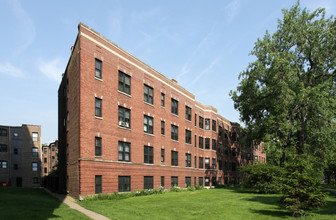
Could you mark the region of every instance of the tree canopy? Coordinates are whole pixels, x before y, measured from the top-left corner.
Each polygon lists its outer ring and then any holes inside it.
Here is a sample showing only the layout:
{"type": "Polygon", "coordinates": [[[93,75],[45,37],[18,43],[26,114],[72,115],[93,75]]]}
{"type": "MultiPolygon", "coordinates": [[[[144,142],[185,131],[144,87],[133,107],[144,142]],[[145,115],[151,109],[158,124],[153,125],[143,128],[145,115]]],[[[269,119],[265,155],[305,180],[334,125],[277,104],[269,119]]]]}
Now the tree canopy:
{"type": "MultiPolygon", "coordinates": [[[[327,159],[331,151],[335,150],[336,136],[336,33],[336,22],[333,16],[327,18],[324,9],[318,9],[312,12],[306,9],[300,9],[299,2],[288,10],[283,8],[283,19],[278,19],[278,29],[272,34],[267,32],[262,39],[258,39],[251,53],[257,59],[249,64],[248,68],[239,75],[240,82],[236,91],[231,91],[230,94],[234,102],[234,106],[240,113],[240,119],[246,126],[246,136],[249,140],[262,141],[270,148],[270,152],[277,152],[281,165],[290,154],[305,155],[311,155],[315,158],[327,159]]],[[[324,162],[320,159],[319,163],[324,162]]]]}

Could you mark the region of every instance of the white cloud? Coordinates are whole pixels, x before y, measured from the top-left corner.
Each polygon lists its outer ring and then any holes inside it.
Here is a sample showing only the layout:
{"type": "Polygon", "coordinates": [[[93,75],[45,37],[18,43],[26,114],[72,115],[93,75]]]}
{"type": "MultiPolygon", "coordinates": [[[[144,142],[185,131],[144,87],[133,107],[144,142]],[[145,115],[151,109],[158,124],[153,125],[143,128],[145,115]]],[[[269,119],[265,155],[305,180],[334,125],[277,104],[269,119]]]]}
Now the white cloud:
{"type": "Polygon", "coordinates": [[[21,54],[24,50],[30,46],[33,41],[34,41],[36,32],[34,24],[32,20],[29,16],[25,11],[19,1],[15,0],[11,1],[9,1],[9,3],[12,7],[15,16],[19,23],[18,27],[14,27],[14,28],[18,28],[19,32],[18,34],[22,36],[19,43],[19,47],[15,49],[14,55],[17,56],[21,54]]]}
{"type": "Polygon", "coordinates": [[[225,8],[224,10],[227,18],[226,18],[228,23],[231,23],[238,13],[238,12],[240,8],[240,4],[241,6],[240,0],[234,0],[228,4],[225,8]]]}
{"type": "Polygon", "coordinates": [[[23,73],[22,70],[16,67],[10,63],[0,63],[0,73],[1,73],[14,77],[23,77],[23,73]]]}
{"type": "Polygon", "coordinates": [[[50,79],[56,81],[56,82],[60,82],[62,77],[62,73],[64,72],[65,66],[66,64],[60,58],[57,58],[47,61],[40,59],[37,61],[37,66],[40,71],[46,76],[50,79]]]}

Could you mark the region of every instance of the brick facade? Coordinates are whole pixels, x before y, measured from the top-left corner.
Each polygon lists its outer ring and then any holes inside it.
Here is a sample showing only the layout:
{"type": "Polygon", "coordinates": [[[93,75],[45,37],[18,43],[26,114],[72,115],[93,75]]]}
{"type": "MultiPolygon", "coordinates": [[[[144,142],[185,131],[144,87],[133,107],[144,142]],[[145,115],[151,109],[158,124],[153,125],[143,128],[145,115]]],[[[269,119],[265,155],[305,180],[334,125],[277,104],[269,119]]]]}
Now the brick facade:
{"type": "Polygon", "coordinates": [[[0,182],[9,184],[9,185],[21,187],[36,187],[40,186],[41,176],[41,127],[37,125],[28,125],[24,124],[20,127],[8,126],[0,126],[0,143],[1,147],[0,154],[0,182]]]}
{"type": "Polygon", "coordinates": [[[119,187],[118,176],[130,176],[130,191],[144,189],[144,176],[153,176],[153,188],[160,188],[162,175],[165,189],[171,187],[171,177],[178,177],[178,186],[185,187],[190,176],[192,187],[203,179],[202,185],[214,186],[212,185],[239,181],[239,172],[230,170],[229,167],[240,166],[245,157],[239,157],[246,152],[236,143],[239,136],[239,124],[231,122],[218,114],[216,108],[204,105],[196,101],[194,95],[179,85],[175,80],[171,80],[83,24],[79,24],[78,28],[79,32],[59,89],[59,151],[60,169],[67,172],[60,181],[71,195],[77,198],[97,192],[110,193],[118,191],[119,187]],[[172,164],[172,154],[172,150],[178,152],[177,166],[172,164]],[[153,150],[153,158],[148,159],[145,152],[148,148],[153,150]],[[127,151],[123,144],[130,146],[129,161],[127,151]],[[199,157],[203,157],[203,166],[199,167],[199,157]],[[128,78],[130,83],[129,91],[126,85],[128,81],[122,77],[128,78]],[[161,161],[161,152],[164,148],[164,161],[161,161]],[[161,125],[164,121],[164,134],[161,133],[161,125]],[[161,103],[161,95],[164,95],[164,107],[161,103]],[[230,165],[226,171],[224,169],[225,162],[230,165]],[[231,149],[237,149],[235,154],[231,154],[231,149]],[[200,127],[200,120],[203,121],[203,128],[200,127]],[[208,168],[205,161],[210,161],[208,168]],[[225,154],[225,147],[229,153],[225,154]],[[177,133],[171,133],[177,129],[177,133]],[[190,137],[185,136],[191,133],[190,137]],[[190,114],[185,113],[190,110],[190,114]]]}
{"type": "Polygon", "coordinates": [[[46,176],[50,174],[52,171],[56,171],[57,170],[58,158],[58,141],[54,141],[56,142],[51,143],[48,145],[43,145],[42,148],[42,176],[46,176]]]}

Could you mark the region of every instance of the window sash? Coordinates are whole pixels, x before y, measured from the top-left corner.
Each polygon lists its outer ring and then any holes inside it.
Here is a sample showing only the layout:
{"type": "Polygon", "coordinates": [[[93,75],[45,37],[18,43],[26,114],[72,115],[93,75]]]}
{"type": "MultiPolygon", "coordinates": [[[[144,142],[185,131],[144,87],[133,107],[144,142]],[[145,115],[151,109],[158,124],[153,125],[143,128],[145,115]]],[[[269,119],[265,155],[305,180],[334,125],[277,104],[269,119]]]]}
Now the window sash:
{"type": "Polygon", "coordinates": [[[144,187],[145,191],[147,189],[153,189],[153,176],[145,176],[144,179],[144,187]]]}
{"type": "Polygon", "coordinates": [[[95,178],[95,194],[102,193],[102,176],[100,175],[96,175],[95,178]]]}
{"type": "Polygon", "coordinates": [[[165,135],[165,122],[163,121],[161,121],[161,134],[164,135],[165,135]]]}
{"type": "Polygon", "coordinates": [[[165,162],[165,149],[161,149],[161,162],[165,162]]]}
{"type": "Polygon", "coordinates": [[[118,160],[120,161],[124,161],[129,162],[130,160],[130,154],[131,148],[130,143],[126,142],[123,142],[119,141],[118,144],[118,160]]]}
{"type": "Polygon", "coordinates": [[[210,130],[210,119],[205,119],[205,130],[210,130]]]}
{"type": "Polygon", "coordinates": [[[176,176],[172,176],[171,179],[171,185],[172,187],[177,186],[178,186],[178,177],[176,176]]]}
{"type": "Polygon", "coordinates": [[[178,101],[172,98],[171,101],[171,113],[176,114],[174,115],[178,115],[178,101]]]}
{"type": "Polygon", "coordinates": [[[203,141],[204,141],[203,137],[199,137],[199,148],[202,149],[203,149],[203,141]]]}
{"type": "Polygon", "coordinates": [[[132,127],[131,126],[131,122],[130,118],[131,118],[130,114],[130,110],[126,108],[119,106],[118,109],[118,126],[128,128],[132,127]]]}
{"type": "Polygon", "coordinates": [[[185,159],[186,167],[191,167],[191,154],[186,153],[188,154],[185,155],[185,159]]]}
{"type": "Polygon", "coordinates": [[[119,70],[119,77],[118,90],[125,93],[129,95],[131,94],[131,77],[119,70]]]}
{"type": "Polygon", "coordinates": [[[210,138],[205,138],[205,149],[210,149],[210,138]]]}
{"type": "Polygon", "coordinates": [[[144,132],[146,133],[153,134],[153,118],[148,116],[144,115],[144,132]]]}
{"type": "Polygon", "coordinates": [[[161,106],[164,107],[165,107],[165,94],[163,93],[161,93],[161,106]]]}
{"type": "Polygon", "coordinates": [[[99,59],[95,59],[95,77],[101,79],[102,77],[102,61],[98,60],[99,59]]]}
{"type": "Polygon", "coordinates": [[[144,163],[154,164],[153,163],[153,147],[145,146],[144,147],[144,163]]]}
{"type": "Polygon", "coordinates": [[[95,137],[95,156],[100,156],[102,155],[101,151],[102,143],[102,139],[99,137],[95,137]]]}
{"type": "Polygon", "coordinates": [[[171,139],[178,141],[178,126],[172,125],[171,126],[171,139]]]}
{"type": "Polygon", "coordinates": [[[98,98],[95,98],[95,116],[100,117],[102,116],[102,100],[98,98]]]}
{"type": "Polygon", "coordinates": [[[129,192],[131,191],[130,176],[118,176],[118,192],[129,192]]]}
{"type": "Polygon", "coordinates": [[[186,143],[191,144],[191,131],[187,130],[185,131],[186,133],[186,141],[185,139],[186,143]]]}
{"type": "Polygon", "coordinates": [[[199,116],[199,128],[203,129],[203,125],[204,121],[203,117],[199,116]]]}
{"type": "Polygon", "coordinates": [[[150,104],[153,104],[153,88],[150,87],[146,85],[144,85],[144,101],[150,104]]]}
{"type": "Polygon", "coordinates": [[[176,151],[171,151],[171,165],[174,166],[178,166],[178,152],[176,151]]]}
{"type": "Polygon", "coordinates": [[[203,168],[203,157],[199,157],[199,168],[203,168]]]}
{"type": "Polygon", "coordinates": [[[190,121],[191,121],[191,108],[187,106],[186,107],[186,119],[190,121]]]}

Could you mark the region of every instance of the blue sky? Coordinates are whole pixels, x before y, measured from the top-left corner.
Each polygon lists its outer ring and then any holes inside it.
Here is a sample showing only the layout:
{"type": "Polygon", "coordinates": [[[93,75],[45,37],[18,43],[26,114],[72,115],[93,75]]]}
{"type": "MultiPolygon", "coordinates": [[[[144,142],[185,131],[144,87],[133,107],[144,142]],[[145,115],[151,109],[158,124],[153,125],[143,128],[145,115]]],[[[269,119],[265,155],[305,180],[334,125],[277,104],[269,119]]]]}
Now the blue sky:
{"type": "MultiPolygon", "coordinates": [[[[82,22],[89,26],[165,75],[170,78],[177,79],[179,84],[194,94],[197,100],[204,104],[215,106],[220,114],[231,121],[239,122],[239,114],[234,108],[228,93],[238,86],[238,76],[255,57],[248,56],[257,39],[263,37],[265,31],[274,32],[277,27],[277,19],[282,17],[281,9],[290,7],[297,1],[291,0],[202,0],[174,0],[164,1],[157,0],[85,1],[64,0],[54,1],[36,0],[30,1],[0,0],[0,17],[1,37],[0,46],[0,104],[0,124],[5,125],[37,124],[42,126],[42,143],[48,143],[57,139],[57,93],[60,81],[70,55],[70,49],[76,39],[78,22],[82,22]]],[[[302,0],[301,6],[313,10],[319,7],[325,7],[328,16],[336,14],[336,0],[302,0]]]]}

